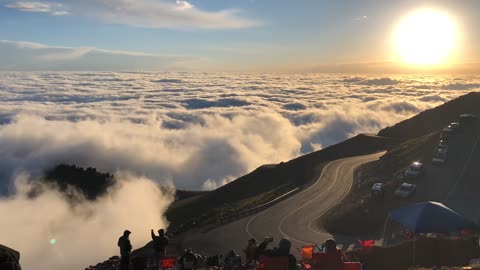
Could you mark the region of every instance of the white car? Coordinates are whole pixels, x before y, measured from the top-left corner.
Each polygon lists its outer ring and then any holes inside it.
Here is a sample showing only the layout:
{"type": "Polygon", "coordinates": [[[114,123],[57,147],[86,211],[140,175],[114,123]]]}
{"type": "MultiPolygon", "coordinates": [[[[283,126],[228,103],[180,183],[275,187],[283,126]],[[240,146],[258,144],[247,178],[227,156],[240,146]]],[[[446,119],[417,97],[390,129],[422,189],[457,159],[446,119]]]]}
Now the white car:
{"type": "Polygon", "coordinates": [[[384,190],[383,192],[383,188],[384,184],[382,183],[375,183],[372,187],[371,193],[372,191],[372,196],[376,197],[380,197],[383,196],[384,190]]]}
{"type": "Polygon", "coordinates": [[[448,152],[448,146],[447,144],[443,144],[441,143],[435,147],[435,150],[436,152],[441,150],[447,152],[448,152]]]}
{"type": "Polygon", "coordinates": [[[403,199],[407,198],[411,196],[415,193],[416,189],[416,185],[407,183],[403,183],[394,193],[395,196],[403,199]]]}
{"type": "Polygon", "coordinates": [[[461,127],[460,123],[456,122],[453,122],[447,127],[455,131],[458,131],[461,127]]]}
{"type": "Polygon", "coordinates": [[[422,163],[418,162],[414,162],[405,170],[404,175],[407,178],[418,178],[422,176],[425,172],[424,171],[424,167],[422,163]]]}
{"type": "Polygon", "coordinates": [[[432,164],[435,165],[444,165],[446,163],[448,155],[447,156],[447,151],[441,150],[437,150],[436,154],[435,155],[432,160],[432,164]]]}

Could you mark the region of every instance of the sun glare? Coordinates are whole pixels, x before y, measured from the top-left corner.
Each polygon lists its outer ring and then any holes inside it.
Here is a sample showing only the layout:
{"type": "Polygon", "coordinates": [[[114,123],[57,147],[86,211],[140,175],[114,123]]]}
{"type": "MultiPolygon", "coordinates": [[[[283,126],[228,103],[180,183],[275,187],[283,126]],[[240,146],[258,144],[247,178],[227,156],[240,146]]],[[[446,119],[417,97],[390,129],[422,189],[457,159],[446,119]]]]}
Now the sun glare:
{"type": "Polygon", "coordinates": [[[433,10],[418,10],[406,16],[400,23],[395,32],[395,46],[400,57],[405,63],[420,65],[433,65],[446,64],[455,44],[456,34],[456,28],[454,22],[447,14],[433,10]]]}

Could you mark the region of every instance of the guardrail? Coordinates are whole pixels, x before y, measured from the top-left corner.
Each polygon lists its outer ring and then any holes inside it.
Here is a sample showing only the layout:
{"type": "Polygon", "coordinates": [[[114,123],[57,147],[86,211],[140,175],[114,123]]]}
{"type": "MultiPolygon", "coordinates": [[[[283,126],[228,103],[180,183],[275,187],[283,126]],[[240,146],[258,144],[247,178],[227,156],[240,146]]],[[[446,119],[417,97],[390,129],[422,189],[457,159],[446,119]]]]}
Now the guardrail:
{"type": "Polygon", "coordinates": [[[258,206],[230,215],[222,217],[219,218],[221,224],[224,224],[232,221],[237,219],[241,217],[245,217],[262,211],[266,209],[278,201],[286,197],[299,190],[301,188],[296,188],[292,190],[291,190],[284,194],[268,202],[258,206]]]}

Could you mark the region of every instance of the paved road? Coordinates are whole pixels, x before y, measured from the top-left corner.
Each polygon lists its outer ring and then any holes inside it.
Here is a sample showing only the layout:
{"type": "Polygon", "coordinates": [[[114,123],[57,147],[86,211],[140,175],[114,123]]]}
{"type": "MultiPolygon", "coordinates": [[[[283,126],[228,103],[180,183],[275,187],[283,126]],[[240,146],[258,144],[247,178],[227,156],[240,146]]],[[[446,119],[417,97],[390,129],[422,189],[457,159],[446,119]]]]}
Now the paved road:
{"type": "Polygon", "coordinates": [[[183,241],[182,246],[186,248],[191,247],[194,251],[206,254],[224,254],[232,248],[239,252],[244,248],[248,239],[254,236],[258,241],[267,235],[272,236],[277,240],[285,236],[292,240],[293,250],[298,256],[298,249],[303,245],[315,243],[319,244],[332,236],[316,227],[316,220],[346,197],[352,186],[354,169],[361,164],[378,159],[383,153],[347,158],[334,161],[325,166],[320,177],[313,185],[285,200],[257,214],[220,227],[205,233],[194,233],[187,236],[183,241]]]}

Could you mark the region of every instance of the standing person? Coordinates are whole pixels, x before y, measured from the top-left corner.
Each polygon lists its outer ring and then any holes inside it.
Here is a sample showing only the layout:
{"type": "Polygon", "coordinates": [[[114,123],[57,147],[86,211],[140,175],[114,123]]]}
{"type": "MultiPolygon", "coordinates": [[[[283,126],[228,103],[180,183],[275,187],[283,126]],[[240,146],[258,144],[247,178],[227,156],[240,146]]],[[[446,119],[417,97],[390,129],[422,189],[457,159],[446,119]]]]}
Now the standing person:
{"type": "Polygon", "coordinates": [[[123,234],[118,240],[117,244],[120,249],[121,259],[120,266],[120,270],[128,270],[129,268],[130,259],[130,255],[132,248],[132,246],[129,239],[129,235],[132,233],[128,230],[125,230],[123,234]]]}
{"type": "Polygon", "coordinates": [[[164,257],[166,256],[166,249],[168,245],[169,241],[167,236],[165,236],[165,232],[164,229],[162,229],[158,230],[158,236],[156,236],[152,228],[151,232],[151,236],[153,241],[154,263],[156,269],[159,269],[159,260],[164,257]]]}

